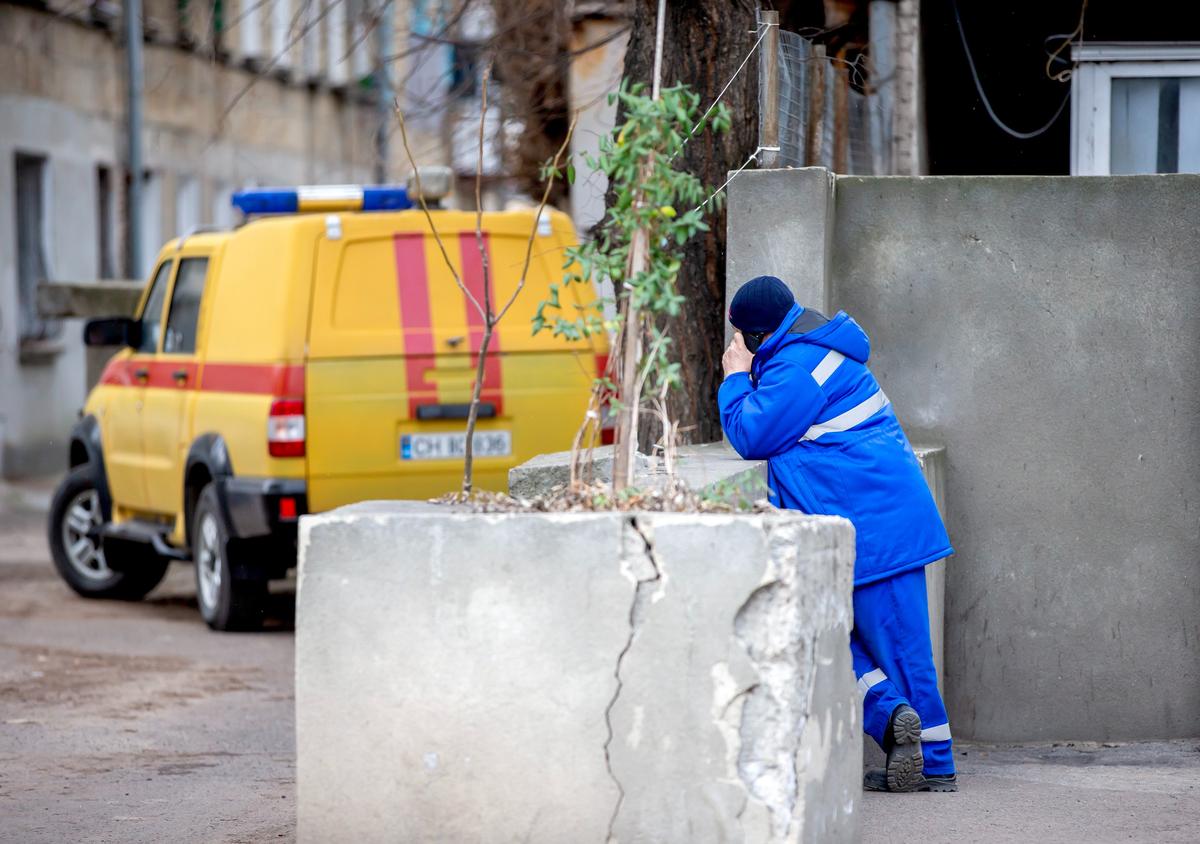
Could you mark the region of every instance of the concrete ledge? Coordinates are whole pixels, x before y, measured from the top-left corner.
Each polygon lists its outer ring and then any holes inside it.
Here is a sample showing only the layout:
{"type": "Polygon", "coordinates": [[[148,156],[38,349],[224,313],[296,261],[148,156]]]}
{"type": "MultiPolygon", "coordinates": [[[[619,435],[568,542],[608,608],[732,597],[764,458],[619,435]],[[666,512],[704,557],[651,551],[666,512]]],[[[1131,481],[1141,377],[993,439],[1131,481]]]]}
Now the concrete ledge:
{"type": "MultiPolygon", "coordinates": [[[[747,461],[738,456],[726,442],[680,447],[676,477],[693,489],[718,492],[739,493],[752,500],[766,497],[767,461],[747,461]]],[[[530,498],[547,493],[556,486],[568,484],[570,476],[570,452],[558,452],[540,455],[510,470],[509,477],[510,494],[517,497],[530,498]]],[[[634,484],[643,487],[662,482],[666,477],[659,460],[639,453],[634,484]]],[[[612,477],[613,447],[607,446],[595,450],[595,479],[602,482],[610,482],[612,477]]]]}
{"type": "Polygon", "coordinates": [[[861,767],[859,707],[848,653],[854,537],[846,520],[797,514],[713,515],[596,513],[473,515],[428,505],[393,502],[364,504],[301,520],[296,675],[299,839],[304,842],[441,841],[857,841],[861,767]]]}
{"type": "Polygon", "coordinates": [[[123,280],[90,282],[43,281],[37,285],[37,304],[39,315],[46,318],[58,318],[132,316],[144,287],[144,282],[123,280]]]}

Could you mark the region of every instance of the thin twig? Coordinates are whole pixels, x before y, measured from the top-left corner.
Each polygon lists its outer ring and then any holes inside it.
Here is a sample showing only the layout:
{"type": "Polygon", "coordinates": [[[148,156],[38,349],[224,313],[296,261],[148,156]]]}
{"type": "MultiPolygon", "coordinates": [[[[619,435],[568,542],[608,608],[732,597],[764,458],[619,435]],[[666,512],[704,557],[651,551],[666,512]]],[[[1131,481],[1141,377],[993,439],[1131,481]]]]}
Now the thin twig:
{"type": "Polygon", "coordinates": [[[486,313],[478,301],[465,285],[458,271],[451,260],[436,227],[423,192],[420,179],[420,170],[412,154],[406,130],[402,111],[397,100],[394,106],[400,127],[403,146],[413,172],[414,184],[418,197],[419,203],[429,225],[434,238],[456,284],[480,314],[486,319],[486,313]]]}
{"type": "Polygon", "coordinates": [[[464,499],[471,494],[473,483],[474,435],[478,419],[478,411],[486,370],[486,361],[495,323],[491,307],[489,268],[487,250],[482,231],[482,197],[481,192],[485,147],[484,147],[488,86],[491,69],[490,63],[484,69],[481,75],[481,100],[478,139],[478,152],[475,185],[476,211],[475,237],[480,256],[483,291],[483,307],[482,312],[484,327],[476,364],[476,374],[467,419],[464,454],[464,474],[462,492],[464,499]]]}
{"type": "Polygon", "coordinates": [[[497,322],[504,317],[513,304],[525,285],[528,272],[532,257],[532,250],[534,239],[538,224],[545,209],[560,165],[561,157],[568,147],[572,138],[580,113],[576,111],[572,117],[565,137],[553,160],[543,193],[534,218],[532,230],[528,241],[523,265],[516,289],[496,317],[497,322]]]}

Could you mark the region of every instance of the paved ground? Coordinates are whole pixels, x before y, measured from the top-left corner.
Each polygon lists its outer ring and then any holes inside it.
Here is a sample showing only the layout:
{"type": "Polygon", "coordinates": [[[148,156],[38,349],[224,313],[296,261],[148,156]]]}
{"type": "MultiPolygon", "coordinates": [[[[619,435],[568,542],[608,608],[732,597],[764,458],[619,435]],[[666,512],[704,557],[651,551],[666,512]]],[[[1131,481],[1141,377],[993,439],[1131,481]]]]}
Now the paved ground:
{"type": "Polygon", "coordinates": [[[1185,741],[1101,745],[1086,743],[1009,746],[963,745],[957,755],[961,790],[957,794],[867,795],[864,804],[864,842],[918,841],[927,842],[1038,842],[1042,844],[1061,844],[1124,842],[1200,842],[1200,739],[1185,741]]]}
{"type": "Polygon", "coordinates": [[[144,603],[89,602],[73,596],[51,569],[44,539],[44,490],[0,486],[0,842],[260,842],[294,838],[293,640],[288,595],[277,598],[275,631],[253,635],[217,634],[206,629],[195,606],[191,567],[177,566],[144,603]]]}
{"type": "MultiPolygon", "coordinates": [[[[0,486],[0,842],[258,842],[294,839],[294,766],[291,605],[286,589],[276,598],[274,630],[259,634],[214,634],[203,625],[195,607],[191,568],[179,565],[146,601],[133,604],[83,601],[62,585],[50,566],[44,539],[45,485],[0,486]]],[[[863,803],[865,841],[984,842],[1200,842],[1200,739],[1191,741],[1102,746],[1089,744],[1005,746],[963,745],[958,757],[962,791],[956,794],[867,795],[863,803]]]]}

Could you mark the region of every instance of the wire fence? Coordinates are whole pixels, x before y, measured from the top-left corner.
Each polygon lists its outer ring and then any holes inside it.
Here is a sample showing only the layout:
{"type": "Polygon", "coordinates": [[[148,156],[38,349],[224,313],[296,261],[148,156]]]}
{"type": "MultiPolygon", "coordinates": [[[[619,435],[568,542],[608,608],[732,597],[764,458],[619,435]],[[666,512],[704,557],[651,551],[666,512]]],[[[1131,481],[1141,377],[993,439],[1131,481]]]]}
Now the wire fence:
{"type": "Polygon", "coordinates": [[[822,166],[839,173],[870,175],[884,172],[883,145],[885,121],[878,98],[864,92],[867,81],[858,64],[825,54],[823,45],[817,45],[797,34],[781,30],[778,34],[778,60],[779,166],[822,166]]]}

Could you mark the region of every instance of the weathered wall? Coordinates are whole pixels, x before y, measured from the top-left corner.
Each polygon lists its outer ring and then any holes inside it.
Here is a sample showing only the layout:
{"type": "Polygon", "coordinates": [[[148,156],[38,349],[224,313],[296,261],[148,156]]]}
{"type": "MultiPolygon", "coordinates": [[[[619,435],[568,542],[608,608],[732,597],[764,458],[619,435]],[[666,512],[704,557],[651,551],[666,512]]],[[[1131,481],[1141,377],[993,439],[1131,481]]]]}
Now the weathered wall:
{"type": "Polygon", "coordinates": [[[848,647],[853,551],[853,528],[843,519],[783,514],[732,516],[618,513],[469,515],[426,504],[396,502],[359,505],[302,520],[296,666],[299,838],[303,841],[821,841],[857,841],[861,785],[860,718],[848,647]]]}
{"type": "MultiPolygon", "coordinates": [[[[58,339],[59,348],[30,361],[19,346],[14,156],[19,153],[45,157],[45,240],[48,268],[55,279],[85,281],[101,276],[98,167],[111,170],[113,245],[122,252],[125,141],[124,57],[118,20],[113,33],[81,22],[93,6],[78,3],[56,15],[0,2],[0,244],[0,407],[0,475],[18,476],[66,469],[65,439],[86,395],[80,322],[69,321],[58,339]]],[[[149,260],[182,225],[176,194],[187,184],[197,222],[229,225],[235,219],[228,194],[247,185],[370,182],[377,117],[373,103],[354,93],[266,75],[259,78],[239,65],[181,49],[151,25],[144,53],[145,97],[144,166],[153,176],[144,220],[143,275],[150,273],[149,260]]],[[[441,146],[426,136],[413,138],[418,159],[439,158],[441,146]]],[[[391,144],[393,174],[407,170],[399,142],[391,144]]],[[[118,257],[115,275],[125,275],[124,261],[118,257]]],[[[172,13],[176,4],[159,4],[172,13]]]]}
{"type": "MultiPolygon", "coordinates": [[[[955,735],[985,739],[1127,739],[1200,734],[1200,494],[1200,237],[1200,176],[1177,175],[1100,178],[838,178],[831,231],[822,231],[802,216],[781,220],[773,213],[731,215],[731,255],[743,232],[787,246],[790,265],[815,260],[832,241],[826,308],[849,310],[873,338],[872,366],[912,438],[947,447],[946,496],[951,537],[958,552],[947,567],[946,690],[955,735]]],[[[804,191],[814,177],[802,171],[749,173],[731,185],[730,207],[770,208],[767,198],[804,191]]],[[[768,254],[738,255],[744,276],[774,269],[768,254]]]]}

